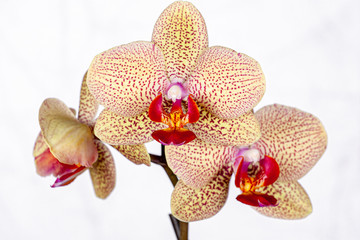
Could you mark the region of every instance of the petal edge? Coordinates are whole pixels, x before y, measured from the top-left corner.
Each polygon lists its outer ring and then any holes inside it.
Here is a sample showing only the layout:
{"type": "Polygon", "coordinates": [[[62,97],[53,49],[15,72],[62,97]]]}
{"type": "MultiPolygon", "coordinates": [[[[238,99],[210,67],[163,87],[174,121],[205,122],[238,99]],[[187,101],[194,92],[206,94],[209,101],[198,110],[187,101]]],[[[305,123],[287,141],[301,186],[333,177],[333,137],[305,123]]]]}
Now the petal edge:
{"type": "Polygon", "coordinates": [[[208,43],[207,32],[205,22],[201,14],[191,3],[184,1],[177,1],[168,6],[159,17],[155,25],[152,37],[152,39],[163,51],[168,73],[170,79],[179,78],[186,80],[191,71],[192,71],[199,56],[204,49],[208,47],[208,43]]]}
{"type": "Polygon", "coordinates": [[[189,91],[194,97],[194,99],[201,103],[214,115],[220,118],[231,119],[236,118],[252,109],[261,99],[265,91],[265,78],[259,63],[252,58],[242,53],[238,53],[231,49],[218,46],[207,48],[200,57],[192,74],[188,81],[189,91]]]}
{"type": "Polygon", "coordinates": [[[219,212],[224,205],[227,199],[228,194],[229,182],[231,177],[232,171],[232,167],[226,166],[220,170],[216,176],[206,185],[200,189],[194,189],[186,185],[180,180],[177,184],[172,194],[171,201],[171,210],[173,215],[178,219],[182,221],[188,222],[201,220],[209,218],[213,216],[219,212]]]}
{"type": "Polygon", "coordinates": [[[150,42],[139,41],[115,47],[97,55],[92,62],[89,68],[87,76],[87,84],[90,91],[98,102],[111,110],[124,117],[134,117],[146,111],[152,101],[159,93],[164,91],[169,83],[167,78],[164,60],[161,50],[154,43],[150,42]]]}
{"type": "Polygon", "coordinates": [[[273,158],[278,162],[280,169],[280,173],[279,180],[295,180],[299,179],[307,173],[316,163],[325,151],[327,143],[327,134],[320,120],[311,114],[307,113],[295,108],[277,104],[266,106],[257,111],[255,115],[259,122],[262,135],[259,141],[254,144],[254,147],[260,150],[262,156],[267,155],[273,158]]]}
{"type": "Polygon", "coordinates": [[[258,189],[260,193],[271,195],[275,197],[278,201],[278,205],[273,207],[267,207],[253,208],[258,212],[267,216],[275,218],[288,219],[299,219],[304,218],[309,215],[312,211],[312,206],[309,197],[301,185],[296,181],[278,181],[273,184],[263,188],[264,189],[258,189]]]}
{"type": "Polygon", "coordinates": [[[74,164],[79,164],[86,167],[90,167],[97,159],[97,150],[93,140],[93,134],[88,126],[79,122],[75,117],[70,109],[61,101],[57,99],[51,98],[45,100],[41,106],[39,112],[39,121],[42,133],[46,142],[49,147],[52,154],[62,163],[71,165],[74,164]]]}

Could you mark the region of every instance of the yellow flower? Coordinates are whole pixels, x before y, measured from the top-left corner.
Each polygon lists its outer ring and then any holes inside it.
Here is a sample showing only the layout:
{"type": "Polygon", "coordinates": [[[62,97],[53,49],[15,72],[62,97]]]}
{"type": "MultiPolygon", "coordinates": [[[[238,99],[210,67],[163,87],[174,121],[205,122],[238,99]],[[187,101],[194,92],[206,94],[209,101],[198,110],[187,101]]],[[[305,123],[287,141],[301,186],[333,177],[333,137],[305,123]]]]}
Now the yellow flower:
{"type": "Polygon", "coordinates": [[[256,119],[260,122],[261,137],[258,141],[250,146],[243,146],[239,147],[214,145],[197,140],[185,145],[177,147],[173,146],[165,146],[165,152],[169,166],[180,180],[177,184],[172,195],[171,203],[172,215],[183,221],[193,221],[205,219],[214,215],[222,208],[227,198],[229,183],[232,173],[236,172],[235,185],[243,191],[236,199],[254,207],[259,212],[271,217],[287,219],[296,219],[306,217],[312,210],[310,199],[297,180],[304,176],[315,164],[325,151],[327,143],[327,135],[320,121],[312,115],[295,108],[275,104],[264,107],[255,113],[256,119]]]}
{"type": "Polygon", "coordinates": [[[255,60],[248,56],[228,48],[218,46],[208,47],[208,37],[205,22],[199,11],[190,2],[178,1],[166,8],[160,16],[155,25],[151,42],[139,41],[115,47],[96,56],[89,67],[87,82],[90,90],[96,99],[107,108],[100,115],[95,126],[95,135],[105,142],[118,145],[139,144],[150,141],[154,139],[165,145],[180,145],[191,141],[196,138],[209,143],[234,146],[250,144],[256,141],[260,135],[259,127],[251,110],[261,99],[265,90],[265,79],[260,66],[255,60]],[[187,109],[186,115],[182,109],[187,109]]]}

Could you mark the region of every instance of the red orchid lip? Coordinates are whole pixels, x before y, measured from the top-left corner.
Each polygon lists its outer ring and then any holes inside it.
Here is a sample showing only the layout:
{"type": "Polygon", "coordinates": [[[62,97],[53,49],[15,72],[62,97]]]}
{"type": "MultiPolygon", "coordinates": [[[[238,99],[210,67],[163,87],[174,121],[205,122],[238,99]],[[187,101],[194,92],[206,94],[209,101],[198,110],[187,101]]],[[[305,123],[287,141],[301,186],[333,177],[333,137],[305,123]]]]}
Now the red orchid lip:
{"type": "Polygon", "coordinates": [[[152,121],[157,122],[161,122],[166,124],[170,127],[162,130],[154,131],[151,136],[157,141],[164,145],[177,145],[177,146],[185,144],[195,139],[196,135],[191,131],[187,129],[183,128],[187,123],[193,123],[198,121],[200,115],[199,110],[195,102],[190,95],[188,98],[188,111],[184,115],[181,104],[182,99],[177,99],[173,104],[173,105],[169,114],[163,109],[162,104],[162,93],[154,99],[150,105],[149,110],[149,116],[152,121]]]}
{"type": "Polygon", "coordinates": [[[241,160],[236,173],[235,179],[235,183],[236,187],[240,188],[243,193],[239,195],[236,199],[241,202],[245,204],[257,207],[273,206],[277,206],[277,199],[271,195],[259,193],[256,192],[257,189],[273,184],[278,178],[280,173],[279,166],[275,159],[265,155],[263,159],[262,159],[257,162],[249,162],[244,160],[244,157],[241,156],[241,160]]]}
{"type": "Polygon", "coordinates": [[[245,204],[256,207],[262,207],[277,206],[278,204],[278,202],[276,198],[272,196],[267,194],[251,193],[244,193],[239,195],[235,198],[239,201],[245,204]]]}
{"type": "Polygon", "coordinates": [[[192,131],[185,129],[178,129],[166,128],[168,129],[159,130],[152,133],[152,137],[157,141],[164,145],[172,145],[179,146],[187,143],[190,142],[196,138],[196,136],[192,131]]]}

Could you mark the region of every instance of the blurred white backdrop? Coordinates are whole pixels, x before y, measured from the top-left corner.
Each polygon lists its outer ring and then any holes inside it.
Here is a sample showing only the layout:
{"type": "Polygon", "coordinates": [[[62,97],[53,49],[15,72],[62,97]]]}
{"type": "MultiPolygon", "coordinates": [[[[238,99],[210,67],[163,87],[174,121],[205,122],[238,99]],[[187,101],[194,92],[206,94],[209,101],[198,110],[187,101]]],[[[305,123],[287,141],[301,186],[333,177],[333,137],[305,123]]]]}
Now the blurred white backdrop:
{"type": "MultiPolygon", "coordinates": [[[[77,108],[81,78],[95,55],[114,46],[138,40],[150,40],[154,24],[160,14],[173,0],[130,0],[77,1],[64,0],[50,1],[19,1],[1,0],[0,5],[0,83],[1,117],[0,218],[0,239],[9,239],[176,239],[168,217],[172,186],[166,175],[159,166],[136,166],[113,151],[117,169],[117,185],[113,193],[105,200],[96,199],[89,176],[86,172],[69,186],[51,190],[52,177],[42,178],[36,174],[32,154],[34,141],[40,129],[37,118],[39,106],[45,98],[54,97],[61,99],[69,106],[77,108]]],[[[319,163],[300,182],[311,196],[314,212],[304,220],[290,221],[271,219],[234,200],[238,193],[232,181],[228,201],[222,210],[210,219],[190,224],[190,239],[348,239],[358,239],[360,219],[360,109],[360,2],[356,0],[303,0],[299,1],[239,0],[204,1],[192,0],[193,4],[200,10],[207,24],[210,44],[225,46],[247,54],[260,62],[267,80],[267,90],[263,99],[256,109],[274,102],[296,107],[319,117],[327,130],[329,139],[328,148],[319,163]]],[[[156,154],[159,150],[157,144],[147,144],[148,150],[156,154]]]]}

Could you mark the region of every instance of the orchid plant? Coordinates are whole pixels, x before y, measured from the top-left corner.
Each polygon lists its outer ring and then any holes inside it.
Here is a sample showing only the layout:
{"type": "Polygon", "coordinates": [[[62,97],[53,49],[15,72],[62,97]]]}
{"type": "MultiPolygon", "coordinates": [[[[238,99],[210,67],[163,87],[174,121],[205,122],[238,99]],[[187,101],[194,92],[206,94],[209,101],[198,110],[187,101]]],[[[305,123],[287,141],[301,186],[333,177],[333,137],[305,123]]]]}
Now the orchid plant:
{"type": "Polygon", "coordinates": [[[75,112],[58,99],[46,99],[40,107],[39,118],[41,132],[38,137],[34,149],[35,164],[38,174],[42,176],[53,175],[57,178],[52,187],[64,186],[70,183],[80,174],[89,168],[96,195],[105,199],[115,187],[115,170],[113,158],[104,143],[111,145],[136,164],[144,164],[150,166],[150,162],[162,165],[175,186],[171,199],[171,211],[181,229],[178,239],[187,239],[187,222],[205,219],[215,215],[222,207],[227,199],[231,175],[235,174],[235,185],[241,192],[236,199],[240,202],[253,207],[256,211],[271,217],[287,219],[305,218],[312,210],[311,202],[305,191],[297,181],[311,169],[325,151],[327,143],[327,135],[321,123],[315,116],[294,108],[276,104],[263,107],[255,113],[253,109],[261,99],[265,91],[265,79],[259,63],[249,56],[221,46],[209,47],[205,22],[198,10],[190,2],[178,1],[170,5],[160,16],[155,25],[151,41],[138,41],[112,48],[97,55],[92,62],[83,80],[80,96],[79,115],[75,118],[75,112]],[[159,156],[149,154],[143,144],[154,140],[162,144],[163,154],[159,156]],[[105,108],[95,120],[99,104],[105,108]]]}

